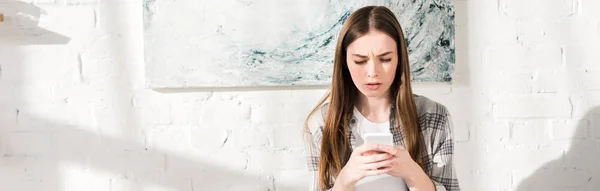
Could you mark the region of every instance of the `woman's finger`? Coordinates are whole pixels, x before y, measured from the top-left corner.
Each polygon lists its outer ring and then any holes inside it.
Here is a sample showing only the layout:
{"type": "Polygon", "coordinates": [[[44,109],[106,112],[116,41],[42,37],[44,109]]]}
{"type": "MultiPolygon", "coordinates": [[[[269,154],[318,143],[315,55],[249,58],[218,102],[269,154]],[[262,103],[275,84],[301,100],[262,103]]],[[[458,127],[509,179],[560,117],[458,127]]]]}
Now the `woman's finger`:
{"type": "Polygon", "coordinates": [[[378,154],[382,154],[380,152],[374,151],[370,150],[372,151],[369,151],[363,152],[362,156],[366,156],[378,154]]]}
{"type": "Polygon", "coordinates": [[[399,152],[399,150],[403,149],[403,147],[399,146],[391,146],[383,145],[378,148],[378,149],[383,152],[396,156],[399,152]]]}
{"type": "Polygon", "coordinates": [[[366,176],[373,176],[383,174],[389,172],[391,169],[391,167],[386,167],[386,168],[375,170],[369,170],[363,171],[363,175],[366,176]]]}
{"type": "Polygon", "coordinates": [[[376,154],[365,156],[360,156],[359,161],[360,164],[366,164],[379,162],[390,158],[393,157],[393,156],[387,153],[382,153],[384,154],[376,154]]]}
{"type": "Polygon", "coordinates": [[[389,159],[373,163],[364,164],[359,168],[362,170],[375,170],[380,169],[386,167],[390,167],[393,161],[391,158],[387,158],[389,159]]]}
{"type": "Polygon", "coordinates": [[[366,145],[362,145],[354,149],[353,153],[351,153],[357,155],[361,156],[364,153],[368,151],[377,150],[381,147],[382,147],[382,145],[374,144],[370,144],[366,145]]]}

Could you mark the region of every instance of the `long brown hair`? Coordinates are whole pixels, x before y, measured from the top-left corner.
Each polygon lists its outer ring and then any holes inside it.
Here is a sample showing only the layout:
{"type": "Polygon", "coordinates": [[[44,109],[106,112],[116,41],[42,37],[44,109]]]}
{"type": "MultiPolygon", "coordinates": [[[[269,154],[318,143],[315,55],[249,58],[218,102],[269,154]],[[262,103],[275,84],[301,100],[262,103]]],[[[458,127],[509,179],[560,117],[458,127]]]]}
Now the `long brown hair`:
{"type": "Polygon", "coordinates": [[[339,173],[348,160],[352,151],[349,141],[346,136],[348,129],[348,120],[352,113],[352,109],[357,101],[359,91],[351,79],[346,60],[347,47],[355,40],[372,30],[376,30],[386,33],[396,42],[399,61],[394,80],[390,88],[391,98],[393,98],[392,123],[393,127],[392,131],[401,132],[404,137],[405,145],[413,160],[421,165],[421,139],[417,119],[417,113],[411,86],[408,53],[403,31],[396,17],[388,8],[380,6],[366,6],[353,12],[344,23],[338,37],[334,58],[334,62],[331,86],[325,95],[312,110],[305,122],[305,132],[308,132],[308,122],[310,118],[325,102],[329,101],[322,131],[318,169],[319,188],[328,189],[332,187],[334,179],[339,173]]]}

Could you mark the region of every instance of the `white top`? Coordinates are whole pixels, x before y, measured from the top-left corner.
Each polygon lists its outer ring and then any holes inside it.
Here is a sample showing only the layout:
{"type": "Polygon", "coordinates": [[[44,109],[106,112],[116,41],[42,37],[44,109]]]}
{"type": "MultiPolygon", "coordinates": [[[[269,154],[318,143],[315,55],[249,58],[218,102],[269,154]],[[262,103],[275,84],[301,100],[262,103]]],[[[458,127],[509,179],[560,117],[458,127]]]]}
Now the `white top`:
{"type": "Polygon", "coordinates": [[[364,143],[363,136],[368,133],[390,133],[391,135],[390,128],[389,130],[390,126],[389,120],[385,122],[381,123],[378,123],[372,122],[367,119],[362,115],[356,107],[354,107],[354,109],[353,114],[356,119],[356,123],[358,124],[353,127],[352,132],[353,133],[355,138],[356,138],[356,145],[360,146],[364,143]]]}
{"type": "MultiPolygon", "coordinates": [[[[382,174],[375,176],[368,176],[362,179],[356,183],[355,187],[355,191],[365,191],[369,190],[388,191],[409,191],[405,183],[401,178],[397,178],[387,174],[382,174]]],[[[362,115],[355,106],[353,114],[356,119],[356,124],[358,124],[353,127],[352,132],[356,140],[356,145],[359,146],[364,143],[363,135],[367,133],[390,133],[390,122],[388,121],[382,123],[378,123],[372,122],[362,115]]]]}

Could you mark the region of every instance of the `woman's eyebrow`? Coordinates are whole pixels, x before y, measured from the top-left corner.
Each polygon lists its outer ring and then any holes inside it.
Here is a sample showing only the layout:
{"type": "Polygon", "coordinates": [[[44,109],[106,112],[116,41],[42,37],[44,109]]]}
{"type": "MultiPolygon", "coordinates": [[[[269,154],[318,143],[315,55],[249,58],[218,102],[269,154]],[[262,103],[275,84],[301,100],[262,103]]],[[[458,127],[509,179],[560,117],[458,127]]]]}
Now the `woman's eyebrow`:
{"type": "MultiPolygon", "coordinates": [[[[393,52],[389,51],[378,55],[377,57],[380,57],[385,56],[392,53],[393,52]]],[[[351,55],[356,56],[362,58],[366,58],[369,56],[358,54],[353,54],[351,55]]]]}

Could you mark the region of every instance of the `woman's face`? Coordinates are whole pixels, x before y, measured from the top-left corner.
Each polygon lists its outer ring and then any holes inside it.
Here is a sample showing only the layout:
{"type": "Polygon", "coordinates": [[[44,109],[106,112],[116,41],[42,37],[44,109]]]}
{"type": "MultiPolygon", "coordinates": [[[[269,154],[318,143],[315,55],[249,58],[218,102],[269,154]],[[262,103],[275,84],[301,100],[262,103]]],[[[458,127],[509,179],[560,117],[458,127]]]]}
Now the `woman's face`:
{"type": "Polygon", "coordinates": [[[347,65],[353,82],[361,93],[368,98],[386,98],[389,94],[389,90],[396,74],[395,74],[398,63],[398,55],[396,42],[391,37],[384,33],[376,30],[372,30],[363,36],[357,39],[348,46],[346,56],[347,65]]]}

